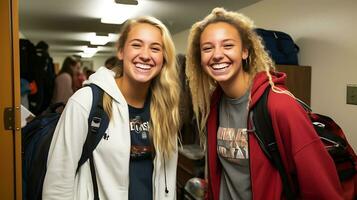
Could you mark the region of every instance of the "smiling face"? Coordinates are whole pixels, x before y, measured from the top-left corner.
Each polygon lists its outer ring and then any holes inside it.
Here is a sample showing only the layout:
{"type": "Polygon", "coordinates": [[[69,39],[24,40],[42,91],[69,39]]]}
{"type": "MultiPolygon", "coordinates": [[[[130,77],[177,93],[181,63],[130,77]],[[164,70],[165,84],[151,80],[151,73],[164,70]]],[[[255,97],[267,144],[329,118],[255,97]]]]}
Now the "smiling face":
{"type": "Polygon", "coordinates": [[[244,48],[239,33],[235,27],[225,22],[216,22],[218,23],[209,24],[203,31],[200,38],[201,64],[207,74],[210,76],[220,84],[230,83],[237,79],[240,73],[244,73],[242,66],[242,59],[246,59],[248,56],[248,50],[244,48]]]}
{"type": "Polygon", "coordinates": [[[138,83],[149,84],[153,78],[155,78],[160,72],[163,66],[164,61],[163,52],[163,48],[162,35],[160,29],[154,26],[147,23],[139,23],[132,26],[129,32],[123,48],[118,52],[118,56],[120,60],[123,60],[123,79],[128,81],[132,83],[138,83]]]}

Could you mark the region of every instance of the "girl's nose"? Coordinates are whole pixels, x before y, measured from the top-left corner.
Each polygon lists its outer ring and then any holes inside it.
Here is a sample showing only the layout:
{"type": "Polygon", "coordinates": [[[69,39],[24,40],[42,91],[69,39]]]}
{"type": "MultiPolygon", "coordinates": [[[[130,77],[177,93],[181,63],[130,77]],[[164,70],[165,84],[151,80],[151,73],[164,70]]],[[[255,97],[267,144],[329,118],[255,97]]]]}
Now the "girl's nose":
{"type": "Polygon", "coordinates": [[[213,53],[213,61],[215,61],[216,62],[221,60],[224,56],[224,55],[221,49],[219,48],[215,48],[214,52],[213,53]]]}

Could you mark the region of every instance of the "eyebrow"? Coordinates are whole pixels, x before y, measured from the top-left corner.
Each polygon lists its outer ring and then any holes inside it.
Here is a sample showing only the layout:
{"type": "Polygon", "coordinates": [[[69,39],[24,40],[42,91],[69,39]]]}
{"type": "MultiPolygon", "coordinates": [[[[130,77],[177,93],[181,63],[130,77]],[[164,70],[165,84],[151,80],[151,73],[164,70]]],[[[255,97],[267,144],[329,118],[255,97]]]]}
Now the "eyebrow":
{"type": "Polygon", "coordinates": [[[234,41],[235,42],[239,42],[237,40],[233,39],[227,39],[223,40],[223,42],[234,41]]]}
{"type": "MultiPolygon", "coordinates": [[[[237,40],[233,39],[225,39],[221,42],[227,42],[231,41],[238,42],[237,40]]],[[[211,42],[204,42],[206,43],[202,43],[201,46],[209,44],[211,44],[211,42]]]]}
{"type": "MultiPolygon", "coordinates": [[[[144,41],[140,39],[133,39],[129,41],[129,43],[137,41],[137,42],[144,43],[144,41]]],[[[154,42],[149,45],[159,45],[160,47],[164,46],[158,42],[154,42]]]]}

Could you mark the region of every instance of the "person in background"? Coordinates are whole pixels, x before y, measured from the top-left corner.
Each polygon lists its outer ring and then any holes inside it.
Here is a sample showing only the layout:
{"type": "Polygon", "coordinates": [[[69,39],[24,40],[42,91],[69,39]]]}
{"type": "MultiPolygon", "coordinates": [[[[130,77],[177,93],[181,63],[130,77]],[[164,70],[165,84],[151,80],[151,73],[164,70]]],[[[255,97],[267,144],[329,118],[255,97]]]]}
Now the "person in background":
{"type": "Polygon", "coordinates": [[[74,92],[75,92],[82,87],[84,81],[87,80],[86,75],[84,73],[82,68],[78,68],[80,69],[74,74],[73,83],[73,88],[74,92]]]}
{"type": "Polygon", "coordinates": [[[48,108],[51,103],[51,102],[53,95],[53,91],[55,83],[56,73],[55,73],[53,60],[49,53],[49,46],[46,42],[42,41],[41,41],[37,43],[36,48],[37,61],[35,67],[36,65],[37,70],[36,71],[37,78],[36,82],[38,83],[38,91],[40,91],[36,94],[37,98],[37,101],[32,101],[34,100],[31,96],[31,102],[30,100],[31,105],[35,105],[32,103],[37,102],[37,109],[36,113],[41,112],[42,112],[48,108]]]}
{"type": "MultiPolygon", "coordinates": [[[[177,136],[179,129],[179,82],[175,56],[175,48],[169,32],[162,22],[152,17],[139,17],[128,21],[122,26],[118,43],[118,57],[123,63],[123,67],[115,67],[111,70],[104,67],[99,68],[89,79],[85,84],[94,84],[104,90],[103,101],[103,107],[110,119],[108,129],[93,153],[99,199],[144,200],[176,200],[176,173],[178,153],[177,136]]],[[[88,118],[91,107],[92,95],[90,87],[83,87],[74,94],[69,100],[56,127],[48,155],[47,170],[43,190],[43,199],[93,199],[94,193],[91,177],[91,172],[88,160],[75,174],[88,130],[88,118]]]]}
{"type": "Polygon", "coordinates": [[[59,103],[67,103],[68,100],[74,92],[73,87],[73,78],[75,74],[77,74],[80,69],[80,62],[72,56],[67,56],[69,57],[66,57],[60,70],[57,76],[56,75],[54,90],[52,100],[52,104],[59,103]]]}
{"type": "Polygon", "coordinates": [[[88,80],[90,75],[93,75],[91,74],[95,73],[95,71],[90,69],[87,67],[83,67],[83,72],[86,77],[86,80],[88,80]]]}
{"type": "Polygon", "coordinates": [[[227,11],[222,8],[216,8],[207,17],[193,25],[189,35],[186,73],[188,77],[193,101],[193,107],[200,130],[202,141],[206,145],[208,160],[208,183],[209,199],[219,200],[248,199],[266,199],[271,200],[286,199],[280,174],[260,147],[251,120],[250,112],[256,103],[260,99],[266,88],[270,87],[270,91],[267,106],[271,116],[272,124],[285,169],[290,175],[290,181],[295,189],[296,199],[342,199],[342,188],[332,159],[328,154],[305,112],[286,88],[284,84],[286,77],[284,73],[276,72],[272,61],[268,54],[265,50],[260,37],[256,34],[252,20],[242,14],[227,11]],[[245,151],[239,156],[226,152],[239,149],[245,151]],[[240,134],[237,138],[236,134],[240,134]]]}
{"type": "Polygon", "coordinates": [[[105,62],[105,64],[104,62],[106,68],[111,69],[117,66],[119,66],[120,62],[120,61],[117,56],[112,56],[108,58],[105,62]]]}

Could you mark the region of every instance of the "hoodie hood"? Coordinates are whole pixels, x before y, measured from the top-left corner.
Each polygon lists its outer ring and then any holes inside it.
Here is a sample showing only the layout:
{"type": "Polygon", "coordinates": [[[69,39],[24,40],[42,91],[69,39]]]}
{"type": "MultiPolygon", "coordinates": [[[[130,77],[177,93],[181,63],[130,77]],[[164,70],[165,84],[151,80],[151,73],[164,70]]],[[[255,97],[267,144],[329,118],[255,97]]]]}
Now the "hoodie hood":
{"type": "Polygon", "coordinates": [[[120,103],[121,102],[126,102],[125,99],[122,94],[115,81],[115,72],[106,68],[107,67],[100,67],[95,73],[90,76],[88,80],[87,80],[82,84],[86,85],[90,84],[94,84],[101,88],[102,89],[110,96],[116,101],[120,103]]]}
{"type": "MultiPolygon", "coordinates": [[[[253,84],[251,90],[251,101],[249,106],[250,110],[256,103],[260,98],[264,92],[266,88],[270,86],[269,81],[269,79],[265,71],[255,74],[257,75],[254,77],[253,84]]],[[[279,72],[270,72],[272,76],[272,80],[275,86],[277,86],[281,88],[286,88],[285,85],[285,81],[287,77],[285,73],[279,72]]]]}

